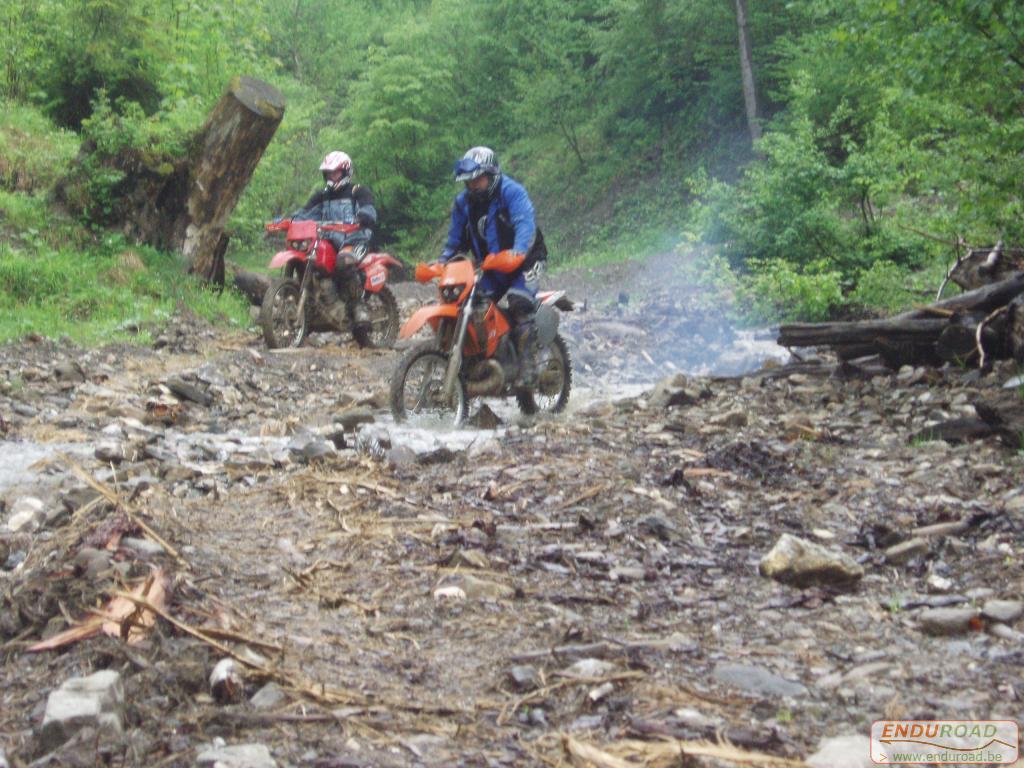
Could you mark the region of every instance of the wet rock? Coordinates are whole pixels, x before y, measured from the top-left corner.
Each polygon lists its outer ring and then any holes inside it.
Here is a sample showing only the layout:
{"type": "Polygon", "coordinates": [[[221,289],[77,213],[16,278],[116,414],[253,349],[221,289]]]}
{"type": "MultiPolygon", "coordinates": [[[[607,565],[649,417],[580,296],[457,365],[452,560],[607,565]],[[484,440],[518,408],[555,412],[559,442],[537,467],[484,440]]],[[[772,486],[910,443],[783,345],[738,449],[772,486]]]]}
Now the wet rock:
{"type": "Polygon", "coordinates": [[[927,552],[929,548],[929,544],[925,539],[919,538],[913,538],[892,546],[885,551],[885,561],[891,564],[900,564],[905,563],[927,552]]]}
{"type": "Polygon", "coordinates": [[[490,562],[486,554],[478,549],[471,549],[467,550],[460,550],[453,554],[450,560],[450,566],[455,567],[466,567],[483,570],[490,567],[490,562]]]}
{"type": "Polygon", "coordinates": [[[862,734],[855,734],[824,739],[819,742],[818,749],[806,759],[807,765],[813,768],[871,768],[876,764],[871,760],[870,738],[862,734]]]}
{"type": "Polygon", "coordinates": [[[709,397],[711,393],[705,389],[700,389],[694,386],[688,377],[683,374],[677,374],[659,382],[647,398],[647,407],[653,409],[664,409],[674,407],[683,407],[695,405],[703,399],[709,397]]]}
{"type": "Polygon", "coordinates": [[[100,741],[109,742],[119,740],[123,733],[124,690],[119,673],[112,670],[104,670],[85,677],[66,680],[59,689],[51,693],[47,700],[44,717],[40,732],[40,739],[44,749],[52,750],[64,743],[82,729],[88,727],[94,729],[100,741]]]}
{"type": "Polygon", "coordinates": [[[526,665],[518,665],[511,668],[508,673],[509,679],[515,688],[520,691],[525,691],[534,690],[540,687],[542,683],[540,675],[534,667],[526,665]]]}
{"type": "Polygon", "coordinates": [[[723,414],[715,416],[709,419],[708,423],[714,426],[732,428],[741,428],[747,426],[749,422],[749,416],[746,410],[739,408],[734,408],[723,414]]]}
{"type": "Polygon", "coordinates": [[[763,557],[759,565],[761,574],[787,584],[800,587],[818,584],[848,584],[863,578],[864,569],[850,557],[842,553],[832,551],[822,546],[788,534],[783,534],[769,553],[763,557]]]}
{"type": "Polygon", "coordinates": [[[510,599],[515,596],[515,589],[508,585],[480,578],[469,574],[459,573],[444,577],[439,584],[439,588],[454,587],[461,589],[467,599],[488,600],[495,600],[510,599]]]}
{"type": "Polygon", "coordinates": [[[123,443],[117,442],[103,442],[96,446],[94,453],[95,458],[102,462],[118,464],[124,461],[126,457],[126,449],[123,443]]]}
{"type": "Polygon", "coordinates": [[[615,664],[605,660],[594,658],[585,658],[579,660],[570,666],[562,670],[559,674],[565,677],[575,678],[592,679],[601,678],[619,671],[619,667],[615,664]]]}
{"type": "Polygon", "coordinates": [[[333,419],[335,423],[340,425],[346,432],[355,432],[360,425],[365,424],[373,423],[375,419],[373,412],[369,407],[355,406],[334,415],[333,419]]]}
{"type": "Polygon", "coordinates": [[[36,497],[25,496],[18,499],[11,508],[11,512],[6,524],[8,531],[17,532],[21,531],[30,532],[37,530],[45,521],[44,502],[36,497]]]}
{"type": "Polygon", "coordinates": [[[210,766],[214,768],[276,768],[277,764],[267,747],[262,744],[244,744],[228,746],[215,746],[199,753],[196,759],[196,766],[210,766]]]}
{"type": "Polygon", "coordinates": [[[110,555],[109,551],[84,546],[76,555],[73,561],[76,574],[91,580],[96,578],[108,570],[110,566],[110,555]]]}
{"type": "Polygon", "coordinates": [[[670,541],[678,532],[677,526],[662,515],[652,514],[643,517],[638,520],[636,525],[639,531],[644,534],[655,537],[662,541],[670,541]]]}
{"type": "Polygon", "coordinates": [[[307,435],[295,438],[288,445],[288,449],[292,456],[304,463],[333,456],[338,452],[332,442],[318,437],[311,437],[307,435]]]}
{"type": "Polygon", "coordinates": [[[692,708],[682,708],[674,710],[673,715],[677,722],[686,727],[699,731],[710,730],[718,728],[723,724],[722,718],[708,716],[696,709],[692,708]]]}
{"type": "Polygon", "coordinates": [[[121,547],[134,553],[140,558],[145,560],[153,558],[163,554],[164,550],[162,546],[156,542],[146,539],[126,537],[121,540],[121,547]]]}
{"type": "Polygon", "coordinates": [[[202,406],[208,406],[213,403],[214,397],[208,392],[200,386],[195,383],[191,382],[180,376],[171,376],[163,383],[175,396],[181,400],[191,401],[202,406]]]}
{"type": "Polygon", "coordinates": [[[253,695],[249,702],[256,710],[268,710],[273,709],[283,703],[287,699],[286,695],[279,685],[273,682],[269,682],[253,695]]]}
{"type": "Polygon", "coordinates": [[[977,616],[977,612],[974,608],[964,607],[945,607],[928,609],[922,612],[918,618],[920,628],[927,634],[938,636],[962,634],[969,630],[972,620],[977,616]]]}
{"type": "Polygon", "coordinates": [[[54,376],[58,381],[75,382],[83,382],[86,378],[85,373],[81,365],[75,361],[64,361],[54,366],[54,376]]]}
{"type": "Polygon", "coordinates": [[[760,695],[780,697],[799,697],[807,694],[807,689],[800,683],[787,680],[763,668],[746,665],[727,663],[717,664],[712,675],[719,682],[760,695]]]}
{"type": "Polygon", "coordinates": [[[1024,602],[1016,600],[996,600],[994,599],[985,601],[982,611],[982,615],[986,618],[990,620],[1010,625],[1017,621],[1024,612],[1024,602]]]}

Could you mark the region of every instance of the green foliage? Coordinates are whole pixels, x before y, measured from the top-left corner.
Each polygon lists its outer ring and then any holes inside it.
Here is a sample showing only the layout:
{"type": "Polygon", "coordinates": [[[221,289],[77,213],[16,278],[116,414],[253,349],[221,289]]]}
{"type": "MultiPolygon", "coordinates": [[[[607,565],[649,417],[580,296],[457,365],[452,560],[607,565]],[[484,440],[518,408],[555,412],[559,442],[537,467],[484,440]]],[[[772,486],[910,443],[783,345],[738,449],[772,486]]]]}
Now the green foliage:
{"type": "Polygon", "coordinates": [[[76,135],[69,131],[55,128],[49,120],[33,107],[4,99],[0,99],[0,189],[20,191],[39,191],[48,189],[56,182],[65,167],[78,150],[79,141],[76,135]]]}
{"type": "MultiPolygon", "coordinates": [[[[285,117],[229,223],[233,258],[259,262],[263,221],[296,210],[320,182],[316,168],[326,151],[343,148],[355,158],[356,180],[373,188],[382,220],[377,242],[409,260],[436,254],[452,196],[451,164],[469,146],[486,143],[498,150],[505,170],[527,184],[551,247],[553,264],[593,264],[710,244],[726,257],[733,287],[760,317],[823,318],[844,302],[895,312],[933,288],[948,249],[912,233],[908,227],[952,240],[958,233],[971,242],[1024,242],[1024,15],[1012,0],[767,0],[749,7],[754,65],[766,133],[755,153],[747,138],[732,4],[711,0],[385,0],[370,4],[356,0],[230,0],[145,4],[140,0],[0,0],[0,26],[5,37],[0,77],[5,117],[0,118],[0,190],[29,190],[36,196],[0,195],[1,234],[23,247],[35,241],[58,242],[53,227],[34,224],[32,210],[56,182],[66,202],[95,227],[122,215],[124,175],[167,173],[233,74],[248,74],[273,82],[288,98],[285,117]],[[81,135],[55,130],[29,104],[81,135]],[[80,141],[86,152],[67,174],[80,141]]],[[[61,223],[65,236],[87,241],[90,236],[61,223]]]]}
{"type": "Polygon", "coordinates": [[[803,321],[822,321],[828,319],[832,310],[842,303],[841,272],[830,268],[827,261],[809,264],[801,268],[795,267],[783,259],[753,263],[754,270],[750,278],[742,283],[738,295],[739,303],[752,319],[762,320],[803,321]]]}

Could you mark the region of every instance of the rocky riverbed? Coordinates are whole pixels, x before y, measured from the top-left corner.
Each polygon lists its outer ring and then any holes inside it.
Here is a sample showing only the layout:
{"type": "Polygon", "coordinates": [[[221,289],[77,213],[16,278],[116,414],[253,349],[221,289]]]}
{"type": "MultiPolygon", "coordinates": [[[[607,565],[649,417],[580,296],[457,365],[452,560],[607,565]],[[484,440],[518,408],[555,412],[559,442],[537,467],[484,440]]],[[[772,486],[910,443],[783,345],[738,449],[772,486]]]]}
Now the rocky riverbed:
{"type": "MultiPolygon", "coordinates": [[[[576,392],[566,415],[528,420],[492,402],[501,423],[452,431],[398,430],[386,415],[385,389],[399,352],[362,349],[328,334],[299,350],[269,352],[252,332],[220,333],[179,314],[151,345],[84,349],[39,338],[0,348],[0,765],[492,766],[867,765],[870,722],[880,718],[1022,719],[1024,646],[1024,453],[996,440],[954,444],[915,437],[930,425],[973,412],[973,403],[1019,373],[1007,364],[990,371],[905,369],[887,373],[811,360],[795,365],[757,333],[734,333],[704,297],[677,287],[590,289],[585,275],[570,281],[580,309],[562,324],[577,364],[576,392]]],[[[401,286],[403,316],[431,295],[415,286],[401,286]]]]}

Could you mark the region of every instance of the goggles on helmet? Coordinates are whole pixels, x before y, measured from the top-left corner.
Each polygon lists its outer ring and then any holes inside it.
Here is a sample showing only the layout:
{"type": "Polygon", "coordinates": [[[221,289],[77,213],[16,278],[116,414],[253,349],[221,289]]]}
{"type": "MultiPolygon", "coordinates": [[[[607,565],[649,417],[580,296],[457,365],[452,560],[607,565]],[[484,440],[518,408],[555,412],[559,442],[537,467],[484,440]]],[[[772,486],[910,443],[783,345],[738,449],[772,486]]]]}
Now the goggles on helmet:
{"type": "Polygon", "coordinates": [[[484,166],[471,158],[463,158],[457,161],[454,168],[455,181],[468,181],[478,177],[485,172],[484,166]]]}

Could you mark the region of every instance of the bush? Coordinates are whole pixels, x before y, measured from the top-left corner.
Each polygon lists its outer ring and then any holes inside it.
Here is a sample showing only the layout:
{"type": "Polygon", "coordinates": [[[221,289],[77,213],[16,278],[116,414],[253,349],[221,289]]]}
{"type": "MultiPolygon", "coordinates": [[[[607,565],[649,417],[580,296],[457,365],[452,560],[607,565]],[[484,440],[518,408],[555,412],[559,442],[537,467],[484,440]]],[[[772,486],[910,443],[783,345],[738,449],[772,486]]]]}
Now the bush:
{"type": "Polygon", "coordinates": [[[826,262],[818,262],[801,269],[783,261],[772,261],[754,262],[752,273],[741,282],[738,297],[740,306],[746,308],[752,319],[764,321],[822,321],[828,319],[833,308],[842,304],[841,275],[837,270],[829,268],[826,262]]]}

